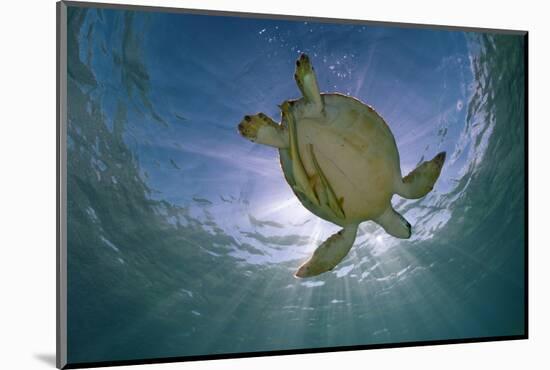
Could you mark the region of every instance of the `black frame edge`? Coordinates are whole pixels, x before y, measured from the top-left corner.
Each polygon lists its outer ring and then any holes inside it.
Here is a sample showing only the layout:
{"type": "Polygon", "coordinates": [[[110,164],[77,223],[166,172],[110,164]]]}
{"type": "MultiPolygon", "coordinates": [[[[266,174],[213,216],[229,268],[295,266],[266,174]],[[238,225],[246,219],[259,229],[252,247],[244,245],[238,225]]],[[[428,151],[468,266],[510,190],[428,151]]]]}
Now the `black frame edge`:
{"type": "Polygon", "coordinates": [[[121,366],[153,364],[214,360],[267,357],[275,356],[326,353],[343,352],[363,350],[385,349],[429,346],[440,345],[463,344],[474,344],[478,343],[529,339],[524,335],[515,335],[513,336],[489,337],[425,341],[364,345],[333,347],[327,347],[300,349],[269,351],[252,352],[189,356],[147,359],[127,360],[105,361],[67,364],[63,369],[72,369],[102,367],[121,366]]]}
{"type": "Polygon", "coordinates": [[[529,263],[529,196],[529,161],[528,163],[529,153],[529,101],[528,97],[529,93],[529,39],[529,33],[525,31],[524,38],[524,96],[525,100],[524,113],[524,164],[525,174],[524,183],[525,211],[524,226],[525,230],[524,261],[525,278],[524,285],[525,291],[524,304],[525,314],[524,312],[525,319],[524,326],[526,339],[529,339],[529,271],[528,267],[529,263]]]}

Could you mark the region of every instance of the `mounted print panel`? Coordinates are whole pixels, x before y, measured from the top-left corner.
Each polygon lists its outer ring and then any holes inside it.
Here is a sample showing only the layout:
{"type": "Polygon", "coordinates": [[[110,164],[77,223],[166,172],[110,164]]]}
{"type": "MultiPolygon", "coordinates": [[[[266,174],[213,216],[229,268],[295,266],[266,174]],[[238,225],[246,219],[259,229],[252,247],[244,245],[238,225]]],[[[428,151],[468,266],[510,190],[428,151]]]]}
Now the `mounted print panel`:
{"type": "Polygon", "coordinates": [[[527,81],[527,32],[161,8],[63,2],[58,4],[58,366],[67,368],[193,360],[527,338],[527,81]]]}

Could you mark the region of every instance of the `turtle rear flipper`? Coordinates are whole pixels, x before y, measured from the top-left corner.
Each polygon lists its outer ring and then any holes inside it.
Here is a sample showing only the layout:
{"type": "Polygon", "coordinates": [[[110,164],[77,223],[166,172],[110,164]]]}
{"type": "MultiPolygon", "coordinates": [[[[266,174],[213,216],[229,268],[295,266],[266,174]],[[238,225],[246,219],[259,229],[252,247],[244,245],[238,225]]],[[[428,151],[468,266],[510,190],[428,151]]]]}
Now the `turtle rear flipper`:
{"type": "Polygon", "coordinates": [[[412,171],[399,182],[396,187],[396,193],[401,196],[408,199],[417,199],[423,197],[432,190],[435,183],[439,177],[443,165],[445,161],[446,155],[444,151],[435,156],[432,160],[421,163],[417,168],[412,171]]]}
{"type": "Polygon", "coordinates": [[[311,257],[299,267],[294,276],[300,278],[312,277],[331,270],[346,257],[354,243],[358,228],[358,224],[350,224],[344,226],[344,228],[331,236],[326,240],[316,249],[311,257]]]}

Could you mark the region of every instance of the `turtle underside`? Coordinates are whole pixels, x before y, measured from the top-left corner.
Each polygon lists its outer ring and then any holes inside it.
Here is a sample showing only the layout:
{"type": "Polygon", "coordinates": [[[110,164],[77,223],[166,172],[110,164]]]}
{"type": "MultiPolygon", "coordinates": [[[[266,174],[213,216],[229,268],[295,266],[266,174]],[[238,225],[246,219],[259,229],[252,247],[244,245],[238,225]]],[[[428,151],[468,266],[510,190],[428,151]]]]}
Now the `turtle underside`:
{"type": "MultiPolygon", "coordinates": [[[[299,152],[305,171],[309,174],[316,174],[314,157],[338,199],[342,199],[343,218],[336,217],[320,208],[309,199],[299,192],[294,191],[302,204],[309,210],[320,217],[340,225],[377,218],[386,209],[394,192],[394,183],[396,179],[400,180],[399,156],[393,135],[384,121],[374,109],[353,98],[338,94],[321,94],[325,108],[322,116],[311,114],[305,101],[301,99],[291,102],[291,109],[295,122],[299,152]]],[[[285,177],[291,188],[296,184],[292,168],[292,161],[289,148],[279,149],[281,164],[285,177]]],[[[282,125],[288,129],[288,124],[283,118],[282,125]]]]}

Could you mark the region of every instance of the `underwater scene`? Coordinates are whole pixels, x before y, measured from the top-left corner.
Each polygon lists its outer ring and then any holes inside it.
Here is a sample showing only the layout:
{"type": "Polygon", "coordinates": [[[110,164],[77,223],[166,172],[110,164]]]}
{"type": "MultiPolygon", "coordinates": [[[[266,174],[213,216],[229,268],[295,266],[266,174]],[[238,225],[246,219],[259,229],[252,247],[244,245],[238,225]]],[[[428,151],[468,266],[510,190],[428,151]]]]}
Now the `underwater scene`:
{"type": "Polygon", "coordinates": [[[369,24],[347,24],[315,20],[295,20],[75,7],[69,6],[67,38],[67,163],[68,363],[79,363],[322,348],[525,335],[526,156],[524,35],[369,24]],[[314,66],[321,92],[338,92],[371,105],[387,122],[398,147],[403,176],[442,151],[447,157],[433,190],[420,199],[392,198],[393,207],[412,224],[410,239],[395,238],[371,220],[360,223],[354,245],[346,257],[330,271],[300,280],[293,274],[321,243],[341,228],[307,211],[284,178],[277,149],[245,140],[236,128],[245,115],[261,112],[280,122],[282,101],[302,97],[294,79],[295,61],[306,52],[314,66]]]}

